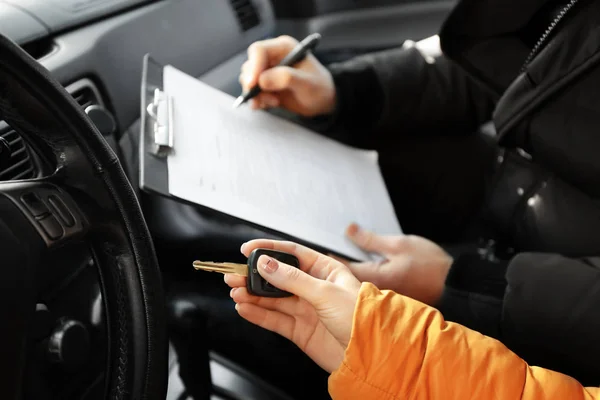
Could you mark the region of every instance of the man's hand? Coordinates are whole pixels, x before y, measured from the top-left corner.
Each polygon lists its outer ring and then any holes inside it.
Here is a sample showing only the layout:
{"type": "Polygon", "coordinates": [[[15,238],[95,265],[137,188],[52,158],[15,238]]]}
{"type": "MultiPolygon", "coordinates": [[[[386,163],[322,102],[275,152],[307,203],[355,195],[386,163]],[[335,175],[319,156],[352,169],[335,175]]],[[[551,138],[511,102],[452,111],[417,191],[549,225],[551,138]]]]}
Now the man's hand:
{"type": "Polygon", "coordinates": [[[353,263],[342,260],[359,280],[373,283],[380,289],[389,289],[430,305],[435,305],[441,296],[449,269],[453,261],[452,257],[436,244],[426,239],[416,236],[407,235],[399,236],[381,236],[352,224],[347,231],[348,237],[359,247],[368,252],[377,253],[386,258],[384,262],[377,263],[373,262],[353,263]]]}
{"type": "Polygon", "coordinates": [[[308,54],[306,58],[293,67],[274,67],[299,43],[290,36],[282,36],[278,38],[255,42],[248,48],[248,60],[243,64],[239,80],[244,90],[248,90],[258,83],[262,90],[260,94],[252,100],[252,108],[266,108],[281,107],[300,115],[310,117],[332,113],[335,106],[336,98],[335,86],[331,74],[312,54],[308,54]]]}
{"type": "Polygon", "coordinates": [[[263,298],[250,295],[246,288],[246,277],[225,274],[225,282],[232,288],[231,296],[237,304],[236,308],[239,314],[248,321],[279,334],[294,342],[297,346],[326,371],[331,372],[340,366],[350,339],[354,311],[361,284],[344,265],[336,260],[294,243],[269,240],[254,240],[242,245],[242,253],[247,256],[256,248],[268,248],[286,252],[296,256],[300,262],[300,268],[295,268],[262,255],[258,262],[258,271],[268,282],[281,289],[291,292],[297,296],[282,298],[263,298]]]}

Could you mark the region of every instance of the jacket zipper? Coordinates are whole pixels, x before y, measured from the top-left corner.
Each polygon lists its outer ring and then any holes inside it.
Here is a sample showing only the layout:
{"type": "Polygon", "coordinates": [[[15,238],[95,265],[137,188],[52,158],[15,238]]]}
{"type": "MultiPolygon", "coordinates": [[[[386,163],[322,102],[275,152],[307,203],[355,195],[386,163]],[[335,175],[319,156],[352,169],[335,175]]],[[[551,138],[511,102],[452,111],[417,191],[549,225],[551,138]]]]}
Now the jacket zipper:
{"type": "Polygon", "coordinates": [[[537,55],[543,47],[545,43],[558,24],[573,7],[580,0],[570,0],[568,4],[565,5],[559,13],[553,20],[545,31],[542,35],[538,40],[532,49],[521,68],[520,73],[523,73],[531,62],[537,55]]]}

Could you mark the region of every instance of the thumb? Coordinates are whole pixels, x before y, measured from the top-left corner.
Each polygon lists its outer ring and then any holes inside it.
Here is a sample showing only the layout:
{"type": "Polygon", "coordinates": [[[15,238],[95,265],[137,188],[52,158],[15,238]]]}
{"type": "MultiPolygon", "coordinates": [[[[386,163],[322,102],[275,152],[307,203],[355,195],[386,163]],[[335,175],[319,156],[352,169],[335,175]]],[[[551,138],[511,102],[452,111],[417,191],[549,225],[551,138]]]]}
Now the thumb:
{"type": "Polygon", "coordinates": [[[258,261],[258,272],[265,280],[277,288],[283,290],[287,291],[300,297],[306,300],[311,304],[317,301],[319,296],[320,290],[323,285],[322,281],[309,275],[300,269],[278,261],[268,256],[262,255],[258,261]]]}
{"type": "Polygon", "coordinates": [[[370,231],[363,229],[356,224],[351,224],[346,231],[346,235],[359,247],[367,252],[378,253],[383,255],[396,253],[401,250],[403,241],[401,238],[393,236],[382,236],[370,231]]]}
{"type": "Polygon", "coordinates": [[[295,68],[283,66],[279,66],[266,70],[260,74],[258,82],[261,89],[269,91],[277,91],[290,90],[294,91],[303,86],[306,86],[308,78],[304,72],[295,68]]]}

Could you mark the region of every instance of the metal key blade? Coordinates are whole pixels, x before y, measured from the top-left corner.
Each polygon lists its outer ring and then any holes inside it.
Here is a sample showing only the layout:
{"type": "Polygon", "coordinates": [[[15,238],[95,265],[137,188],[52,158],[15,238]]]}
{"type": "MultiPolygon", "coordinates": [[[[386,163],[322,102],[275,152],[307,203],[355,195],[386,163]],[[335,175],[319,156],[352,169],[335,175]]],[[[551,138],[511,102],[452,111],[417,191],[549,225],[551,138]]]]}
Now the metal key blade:
{"type": "Polygon", "coordinates": [[[248,276],[248,268],[247,264],[228,263],[208,262],[198,261],[194,261],[193,265],[196,270],[202,270],[212,272],[218,272],[224,274],[236,274],[242,276],[248,276]]]}

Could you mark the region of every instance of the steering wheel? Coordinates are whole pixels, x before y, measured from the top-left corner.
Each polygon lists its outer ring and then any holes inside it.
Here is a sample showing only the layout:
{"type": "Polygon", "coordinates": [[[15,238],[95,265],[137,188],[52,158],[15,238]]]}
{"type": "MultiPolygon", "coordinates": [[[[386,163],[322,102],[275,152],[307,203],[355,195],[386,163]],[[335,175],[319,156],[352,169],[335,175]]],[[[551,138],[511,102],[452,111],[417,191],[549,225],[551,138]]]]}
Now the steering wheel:
{"type": "Polygon", "coordinates": [[[168,348],[166,329],[165,302],[160,273],[152,241],[137,199],[117,157],[74,100],[48,72],[12,41],[0,35],[0,117],[21,135],[40,158],[54,172],[46,177],[27,180],[0,182],[0,341],[2,348],[0,355],[0,396],[4,399],[22,399],[25,372],[27,365],[27,338],[36,306],[36,277],[44,266],[44,259],[55,249],[73,242],[83,242],[88,245],[98,270],[107,329],[108,351],[105,374],[105,398],[124,399],[164,398],[166,393],[168,348]]]}

